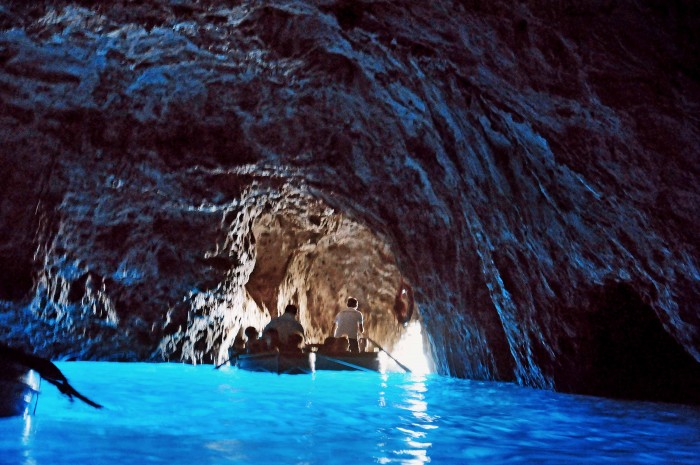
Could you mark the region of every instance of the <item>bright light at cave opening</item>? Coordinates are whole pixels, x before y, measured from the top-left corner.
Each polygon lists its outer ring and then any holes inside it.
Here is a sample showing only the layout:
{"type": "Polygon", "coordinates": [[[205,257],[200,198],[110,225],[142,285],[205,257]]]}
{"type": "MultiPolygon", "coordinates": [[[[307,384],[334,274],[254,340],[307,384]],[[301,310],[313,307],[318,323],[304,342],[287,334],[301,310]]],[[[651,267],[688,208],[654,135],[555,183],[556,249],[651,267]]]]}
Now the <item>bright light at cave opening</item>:
{"type": "Polygon", "coordinates": [[[416,321],[409,323],[409,324],[400,340],[394,347],[391,353],[397,360],[411,369],[414,373],[423,374],[430,372],[430,363],[424,349],[421,324],[416,321]]]}

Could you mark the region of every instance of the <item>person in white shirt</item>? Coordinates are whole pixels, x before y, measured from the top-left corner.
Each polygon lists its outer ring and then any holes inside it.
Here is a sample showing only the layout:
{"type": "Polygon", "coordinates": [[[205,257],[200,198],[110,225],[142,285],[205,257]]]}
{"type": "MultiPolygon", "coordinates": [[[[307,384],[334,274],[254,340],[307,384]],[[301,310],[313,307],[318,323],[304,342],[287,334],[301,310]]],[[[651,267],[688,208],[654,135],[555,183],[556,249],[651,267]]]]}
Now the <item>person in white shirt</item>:
{"type": "Polygon", "coordinates": [[[264,329],[263,334],[272,329],[276,330],[279,337],[280,342],[283,347],[289,345],[289,336],[296,333],[301,334],[303,340],[304,330],[300,322],[296,320],[298,311],[296,305],[290,304],[286,306],[284,314],[282,316],[272,319],[264,329]]]}
{"type": "Polygon", "coordinates": [[[359,305],[357,299],[351,297],[347,299],[347,308],[342,310],[336,315],[333,333],[334,337],[338,337],[347,336],[350,344],[350,351],[354,353],[359,353],[359,347],[358,340],[360,335],[364,332],[363,321],[363,315],[358,309],[359,305]]]}

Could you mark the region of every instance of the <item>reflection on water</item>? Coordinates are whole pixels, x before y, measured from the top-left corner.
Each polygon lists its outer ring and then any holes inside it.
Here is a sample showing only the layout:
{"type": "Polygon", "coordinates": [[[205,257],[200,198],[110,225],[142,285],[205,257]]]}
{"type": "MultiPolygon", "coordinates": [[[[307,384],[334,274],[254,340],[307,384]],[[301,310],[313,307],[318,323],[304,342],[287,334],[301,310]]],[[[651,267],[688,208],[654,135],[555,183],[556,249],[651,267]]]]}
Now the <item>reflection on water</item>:
{"type": "Polygon", "coordinates": [[[242,372],[232,368],[216,370],[209,366],[97,363],[59,363],[74,386],[107,407],[100,411],[62,397],[52,386],[45,385],[35,417],[0,419],[0,464],[44,465],[85,464],[322,464],[371,463],[394,464],[477,463],[501,464],[558,463],[697,464],[700,456],[700,409],[677,405],[616,401],[520,388],[509,384],[472,382],[429,375],[346,373],[323,372],[308,376],[273,375],[242,372]]]}
{"type": "MultiPolygon", "coordinates": [[[[397,451],[392,451],[392,455],[405,455],[409,457],[401,461],[401,463],[413,465],[426,463],[431,461],[428,455],[428,450],[433,444],[427,440],[427,430],[432,429],[437,429],[437,425],[432,425],[433,418],[427,414],[428,406],[424,394],[427,390],[425,383],[426,378],[425,375],[411,375],[406,379],[410,382],[402,385],[405,397],[404,405],[398,407],[407,410],[413,416],[406,419],[411,423],[408,427],[397,427],[397,430],[405,435],[405,442],[408,448],[397,451]]],[[[390,463],[389,458],[380,458],[380,463],[390,463]]]]}

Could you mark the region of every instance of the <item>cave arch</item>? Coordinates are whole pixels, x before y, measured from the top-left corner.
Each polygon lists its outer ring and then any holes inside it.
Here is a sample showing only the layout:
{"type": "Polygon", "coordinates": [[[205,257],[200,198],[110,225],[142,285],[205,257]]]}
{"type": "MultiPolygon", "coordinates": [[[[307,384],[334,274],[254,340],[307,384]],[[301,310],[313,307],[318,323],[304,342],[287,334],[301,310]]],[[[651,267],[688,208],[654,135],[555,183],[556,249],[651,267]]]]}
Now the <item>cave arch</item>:
{"type": "Polygon", "coordinates": [[[245,285],[247,291],[260,308],[274,317],[281,313],[287,303],[294,303],[300,308],[300,320],[307,330],[307,336],[311,342],[320,343],[332,330],[334,316],[350,295],[357,298],[365,318],[365,333],[390,349],[401,338],[403,326],[397,322],[391,310],[395,294],[402,280],[395,255],[387,241],[362,224],[314,199],[306,198],[304,203],[287,204],[283,207],[268,208],[255,219],[252,230],[255,246],[255,267],[245,285]]]}

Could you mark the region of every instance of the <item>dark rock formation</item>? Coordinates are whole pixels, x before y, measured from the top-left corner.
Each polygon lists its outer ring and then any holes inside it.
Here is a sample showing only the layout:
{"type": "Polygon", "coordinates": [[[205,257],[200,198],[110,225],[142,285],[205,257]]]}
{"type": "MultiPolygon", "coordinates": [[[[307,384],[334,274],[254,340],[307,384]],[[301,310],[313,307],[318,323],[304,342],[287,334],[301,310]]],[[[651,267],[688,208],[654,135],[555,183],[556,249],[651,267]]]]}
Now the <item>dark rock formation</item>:
{"type": "Polygon", "coordinates": [[[4,1],[0,7],[0,195],[0,323],[8,341],[52,356],[98,359],[217,361],[244,325],[260,326],[290,301],[300,304],[302,320],[315,340],[327,334],[335,309],[350,292],[363,302],[371,333],[390,347],[401,335],[390,310],[401,278],[411,283],[436,365],[441,373],[464,377],[510,380],[532,386],[606,395],[697,401],[700,352],[700,275],[698,257],[700,101],[700,18],[697,2],[642,0],[563,2],[553,0],[432,2],[319,0],[270,2],[47,0],[43,2],[4,1]]]}

